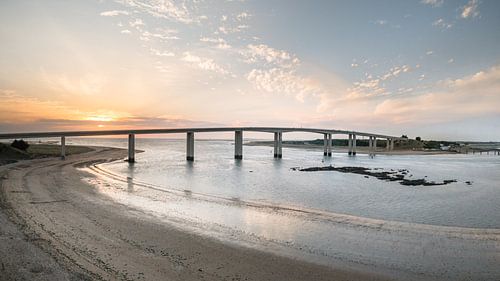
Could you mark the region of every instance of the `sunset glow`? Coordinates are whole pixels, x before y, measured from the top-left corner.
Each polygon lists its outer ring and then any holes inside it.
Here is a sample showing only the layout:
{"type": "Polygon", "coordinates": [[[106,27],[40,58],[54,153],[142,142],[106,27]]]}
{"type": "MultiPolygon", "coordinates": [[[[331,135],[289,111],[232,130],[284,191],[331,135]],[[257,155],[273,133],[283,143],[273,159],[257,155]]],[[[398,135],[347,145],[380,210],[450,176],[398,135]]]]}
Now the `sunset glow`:
{"type": "Polygon", "coordinates": [[[500,140],[500,133],[496,124],[500,123],[500,32],[499,2],[495,1],[441,1],[439,6],[426,1],[396,2],[388,12],[381,3],[371,2],[328,1],[309,6],[305,1],[256,2],[252,1],[150,1],[146,0],[116,1],[9,1],[0,3],[0,131],[61,130],[76,128],[170,127],[223,125],[274,126],[301,126],[380,131],[387,134],[403,132],[428,138],[477,139],[500,140]]]}

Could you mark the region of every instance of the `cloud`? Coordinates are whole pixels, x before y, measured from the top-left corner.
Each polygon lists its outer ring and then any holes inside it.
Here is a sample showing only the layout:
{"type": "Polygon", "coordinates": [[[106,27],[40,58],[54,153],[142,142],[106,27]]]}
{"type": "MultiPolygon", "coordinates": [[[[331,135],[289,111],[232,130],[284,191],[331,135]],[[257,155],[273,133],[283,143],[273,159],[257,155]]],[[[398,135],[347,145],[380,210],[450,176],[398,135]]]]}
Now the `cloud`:
{"type": "Polygon", "coordinates": [[[199,39],[201,40],[199,41],[204,42],[212,43],[216,44],[216,47],[220,49],[229,49],[233,47],[227,43],[223,38],[213,38],[203,37],[199,39]]]}
{"type": "Polygon", "coordinates": [[[385,25],[389,22],[386,20],[377,20],[376,19],[375,24],[380,25],[385,25]]]}
{"type": "Polygon", "coordinates": [[[228,71],[219,65],[214,62],[214,60],[207,58],[202,58],[194,55],[189,52],[184,52],[183,55],[182,60],[191,64],[192,65],[196,66],[201,69],[215,72],[221,74],[226,75],[224,74],[229,74],[229,71],[228,71]]]}
{"type": "Polygon", "coordinates": [[[293,94],[299,101],[303,101],[304,97],[309,94],[319,93],[321,89],[317,83],[313,80],[296,75],[295,72],[279,68],[273,68],[268,70],[260,69],[254,69],[249,72],[246,77],[247,77],[248,81],[252,82],[258,90],[263,90],[267,92],[289,94],[293,94]]]}
{"type": "Polygon", "coordinates": [[[491,114],[500,114],[500,95],[497,94],[500,90],[500,66],[495,66],[485,71],[481,71],[473,75],[459,79],[440,82],[434,88],[435,90],[416,96],[401,98],[387,99],[377,105],[373,115],[390,119],[395,123],[405,123],[409,122],[418,123],[437,123],[474,117],[485,116],[491,114]]]}
{"type": "Polygon", "coordinates": [[[478,16],[480,14],[478,10],[479,1],[477,0],[470,0],[466,5],[462,7],[461,17],[465,19],[470,18],[474,18],[478,16]]]}
{"type": "Polygon", "coordinates": [[[100,94],[103,88],[106,83],[107,78],[99,74],[91,73],[87,73],[80,75],[76,77],[71,77],[64,73],[60,74],[47,73],[46,71],[42,69],[41,76],[42,80],[47,86],[53,90],[67,94],[86,95],[96,95],[100,94]]]}
{"type": "Polygon", "coordinates": [[[245,12],[243,12],[239,14],[236,17],[236,19],[239,21],[241,21],[250,17],[251,15],[245,12]]]}
{"type": "Polygon", "coordinates": [[[253,63],[262,62],[266,64],[276,65],[277,66],[286,68],[297,67],[301,61],[295,56],[285,51],[272,48],[267,45],[263,44],[255,45],[249,44],[246,49],[241,51],[240,54],[245,58],[245,62],[249,63],[253,63]]]}
{"type": "Polygon", "coordinates": [[[442,29],[449,29],[454,25],[452,24],[447,22],[443,19],[441,18],[437,20],[432,23],[433,26],[436,26],[442,29]]]}
{"type": "Polygon", "coordinates": [[[426,52],[426,56],[427,54],[428,56],[433,54],[435,53],[431,50],[430,50],[426,52]]]}
{"type": "Polygon", "coordinates": [[[143,26],[145,25],[143,21],[141,20],[143,19],[135,19],[134,21],[130,21],[129,24],[132,27],[138,27],[143,26]]]}
{"type": "Polygon", "coordinates": [[[115,10],[111,11],[107,11],[100,13],[101,16],[114,17],[114,16],[123,15],[129,15],[129,12],[121,10],[115,10]]]}
{"type": "Polygon", "coordinates": [[[438,7],[442,6],[442,5],[444,2],[444,0],[421,0],[422,5],[423,4],[430,5],[434,7],[438,7]]]}
{"type": "Polygon", "coordinates": [[[131,32],[132,31],[128,30],[124,29],[126,30],[121,30],[120,33],[125,34],[130,34],[131,32]]]}
{"type": "Polygon", "coordinates": [[[152,54],[157,56],[164,57],[173,57],[176,55],[172,52],[164,51],[157,50],[159,49],[151,48],[150,50],[152,54]]]}
{"type": "Polygon", "coordinates": [[[199,17],[194,16],[187,6],[184,2],[180,3],[176,3],[170,0],[160,0],[162,1],[154,0],[116,0],[120,3],[131,8],[139,10],[158,18],[162,18],[170,20],[175,22],[179,22],[187,24],[199,22],[199,17]]]}

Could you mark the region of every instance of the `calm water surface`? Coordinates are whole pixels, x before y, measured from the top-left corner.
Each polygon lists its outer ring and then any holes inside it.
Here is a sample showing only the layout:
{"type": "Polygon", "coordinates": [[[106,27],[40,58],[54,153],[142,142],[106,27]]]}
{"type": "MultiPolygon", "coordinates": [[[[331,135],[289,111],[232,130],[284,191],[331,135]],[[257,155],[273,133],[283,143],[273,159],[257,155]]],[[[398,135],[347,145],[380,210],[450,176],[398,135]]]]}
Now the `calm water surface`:
{"type": "MultiPolygon", "coordinates": [[[[195,163],[185,162],[185,140],[136,139],[136,148],[145,151],[136,155],[137,162],[131,165],[123,161],[101,164],[89,170],[96,176],[85,179],[111,199],[144,211],[172,225],[228,242],[264,250],[291,257],[333,266],[345,266],[388,274],[399,279],[450,280],[500,280],[500,157],[491,155],[377,156],[371,158],[365,155],[349,157],[344,153],[335,153],[332,158],[324,158],[321,151],[283,148],[283,159],[273,159],[271,147],[244,146],[244,160],[233,160],[234,147],[232,141],[195,141],[195,163]],[[325,165],[350,166],[390,169],[408,169],[413,179],[426,177],[430,181],[457,179],[457,183],[441,186],[403,186],[396,182],[387,182],[361,175],[332,172],[299,172],[290,168],[325,165]]],[[[127,147],[126,139],[70,139],[69,143],[122,147],[127,147]]]]}
{"type": "MultiPolygon", "coordinates": [[[[487,228],[500,228],[500,157],[481,155],[462,155],[392,156],[378,155],[373,158],[361,154],[355,157],[349,157],[344,153],[335,153],[332,158],[323,157],[322,152],[288,148],[283,149],[284,158],[280,160],[272,159],[272,147],[262,147],[244,146],[244,161],[233,160],[234,147],[232,141],[197,141],[195,145],[195,163],[185,162],[185,142],[181,140],[164,140],[138,139],[136,147],[145,151],[136,155],[137,164],[130,166],[121,161],[103,165],[108,170],[168,189],[173,188],[243,200],[262,201],[379,219],[439,225],[487,228]],[[456,179],[457,183],[441,186],[403,186],[396,182],[387,182],[354,174],[348,174],[330,171],[305,173],[291,170],[295,167],[330,166],[356,166],[389,169],[408,169],[413,178],[422,178],[426,176],[428,180],[440,181],[448,179],[456,179]],[[467,185],[465,181],[471,181],[473,185],[467,185]]],[[[101,140],[99,144],[126,147],[124,140],[101,140]]],[[[74,139],[79,142],[86,140],[74,139]]]]}

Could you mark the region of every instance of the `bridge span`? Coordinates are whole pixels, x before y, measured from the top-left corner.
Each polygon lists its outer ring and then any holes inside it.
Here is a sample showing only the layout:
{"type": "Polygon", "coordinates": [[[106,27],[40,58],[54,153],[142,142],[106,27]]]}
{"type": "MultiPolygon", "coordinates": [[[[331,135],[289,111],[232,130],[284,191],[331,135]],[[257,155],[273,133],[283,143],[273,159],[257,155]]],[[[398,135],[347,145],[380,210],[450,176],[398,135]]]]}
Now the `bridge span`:
{"type": "Polygon", "coordinates": [[[235,134],[235,159],[243,159],[243,132],[262,132],[274,134],[274,158],[282,158],[282,149],[283,133],[298,132],[305,132],[322,134],[324,138],[324,156],[332,156],[332,135],[346,135],[348,139],[348,154],[353,156],[356,155],[356,145],[358,136],[369,137],[369,149],[370,153],[374,153],[377,146],[377,139],[386,139],[386,150],[393,150],[395,140],[401,140],[402,138],[393,136],[371,133],[354,131],[330,129],[310,128],[268,127],[218,127],[216,128],[183,128],[161,129],[142,129],[120,130],[77,131],[41,132],[17,133],[4,133],[0,134],[0,139],[50,138],[57,137],[61,137],[61,158],[65,160],[65,143],[66,137],[97,136],[128,135],[128,162],[135,162],[135,135],[148,134],[167,134],[186,133],[186,161],[194,161],[194,137],[195,133],[219,132],[229,132],[233,131],[235,134]]]}

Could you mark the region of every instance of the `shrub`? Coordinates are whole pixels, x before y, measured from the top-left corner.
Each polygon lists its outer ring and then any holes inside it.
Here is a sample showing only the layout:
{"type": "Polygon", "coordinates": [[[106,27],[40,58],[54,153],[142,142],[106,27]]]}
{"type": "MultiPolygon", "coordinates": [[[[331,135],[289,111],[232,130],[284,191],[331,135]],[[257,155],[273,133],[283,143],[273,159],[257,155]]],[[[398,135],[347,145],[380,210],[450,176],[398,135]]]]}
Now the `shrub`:
{"type": "Polygon", "coordinates": [[[29,145],[27,142],[21,139],[22,140],[14,140],[11,145],[11,147],[24,151],[26,151],[28,149],[29,145]]]}

